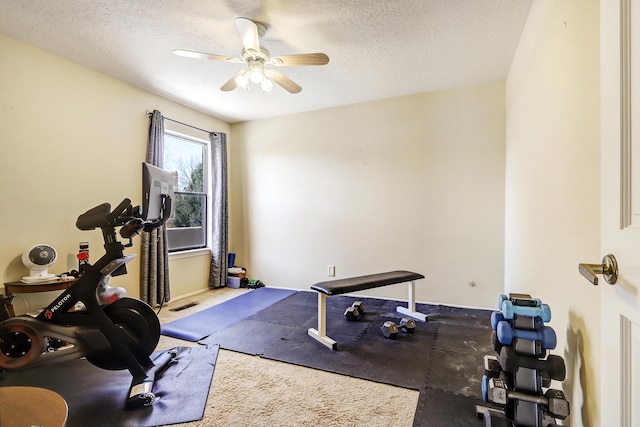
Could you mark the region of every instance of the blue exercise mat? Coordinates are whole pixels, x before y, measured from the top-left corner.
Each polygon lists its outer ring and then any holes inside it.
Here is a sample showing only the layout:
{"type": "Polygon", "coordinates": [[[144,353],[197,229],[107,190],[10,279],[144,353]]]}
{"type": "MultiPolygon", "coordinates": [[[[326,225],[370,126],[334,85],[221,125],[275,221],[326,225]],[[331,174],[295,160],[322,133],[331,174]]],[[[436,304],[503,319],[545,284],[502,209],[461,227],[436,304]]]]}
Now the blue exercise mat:
{"type": "Polygon", "coordinates": [[[195,342],[224,329],[261,311],[275,303],[297,292],[291,290],[268,288],[256,289],[224,302],[167,324],[161,326],[161,333],[164,335],[195,342]]]}

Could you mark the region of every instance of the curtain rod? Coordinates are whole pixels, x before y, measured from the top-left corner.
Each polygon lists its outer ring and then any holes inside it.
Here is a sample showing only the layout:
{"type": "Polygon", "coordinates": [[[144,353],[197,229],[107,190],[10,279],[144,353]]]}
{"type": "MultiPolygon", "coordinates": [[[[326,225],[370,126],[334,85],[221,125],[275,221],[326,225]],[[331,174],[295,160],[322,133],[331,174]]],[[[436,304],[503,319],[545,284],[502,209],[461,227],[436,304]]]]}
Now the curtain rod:
{"type": "MultiPolygon", "coordinates": [[[[167,117],[163,116],[163,119],[192,128],[206,133],[209,134],[217,134],[217,132],[214,132],[203,129],[192,125],[181,122],[167,117]]],[[[146,110],[146,114],[151,117],[152,113],[148,110],[146,110]]]]}

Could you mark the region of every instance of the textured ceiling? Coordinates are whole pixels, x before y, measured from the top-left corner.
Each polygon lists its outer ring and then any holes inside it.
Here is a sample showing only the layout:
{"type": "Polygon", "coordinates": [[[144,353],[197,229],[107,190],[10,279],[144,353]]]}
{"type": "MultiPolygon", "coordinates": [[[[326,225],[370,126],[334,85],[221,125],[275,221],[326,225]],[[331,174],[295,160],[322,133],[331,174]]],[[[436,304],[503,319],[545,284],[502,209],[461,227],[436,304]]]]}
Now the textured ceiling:
{"type": "Polygon", "coordinates": [[[503,79],[506,75],[533,0],[153,0],[0,0],[0,33],[50,52],[229,122],[250,120],[503,79]],[[210,60],[179,57],[171,53],[175,48],[239,57],[242,47],[235,21],[235,17],[246,17],[267,24],[267,32],[259,41],[274,55],[323,52],[331,58],[327,66],[279,67],[279,71],[302,86],[302,92],[293,95],[278,87],[268,94],[257,89],[223,92],[218,88],[244,65],[210,60]]]}

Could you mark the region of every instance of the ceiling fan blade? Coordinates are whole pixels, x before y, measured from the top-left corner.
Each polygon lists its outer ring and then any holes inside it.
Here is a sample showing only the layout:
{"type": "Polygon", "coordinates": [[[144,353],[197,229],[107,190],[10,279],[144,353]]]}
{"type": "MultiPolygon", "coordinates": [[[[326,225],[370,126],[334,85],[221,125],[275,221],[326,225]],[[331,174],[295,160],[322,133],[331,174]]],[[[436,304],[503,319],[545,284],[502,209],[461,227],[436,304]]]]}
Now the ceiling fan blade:
{"type": "Polygon", "coordinates": [[[245,61],[239,58],[207,53],[185,50],[177,49],[172,52],[179,56],[192,58],[205,59],[210,59],[214,60],[225,61],[235,63],[245,63],[245,61]]]}
{"type": "Polygon", "coordinates": [[[236,19],[236,25],[241,37],[244,48],[247,52],[252,53],[260,53],[259,36],[258,26],[252,20],[245,18],[240,17],[236,19]]]}
{"type": "Polygon", "coordinates": [[[221,91],[230,91],[234,90],[237,86],[236,79],[238,76],[244,72],[244,70],[240,70],[231,77],[228,81],[223,84],[220,88],[221,91]]]}
{"type": "Polygon", "coordinates": [[[303,89],[299,85],[287,77],[275,70],[269,69],[270,70],[265,70],[265,74],[272,80],[283,88],[289,92],[294,94],[299,92],[303,89]]]}
{"type": "Polygon", "coordinates": [[[326,54],[322,53],[310,53],[306,54],[302,54],[286,55],[274,57],[271,58],[270,63],[277,66],[302,66],[321,65],[325,65],[329,62],[329,58],[326,54]]]}

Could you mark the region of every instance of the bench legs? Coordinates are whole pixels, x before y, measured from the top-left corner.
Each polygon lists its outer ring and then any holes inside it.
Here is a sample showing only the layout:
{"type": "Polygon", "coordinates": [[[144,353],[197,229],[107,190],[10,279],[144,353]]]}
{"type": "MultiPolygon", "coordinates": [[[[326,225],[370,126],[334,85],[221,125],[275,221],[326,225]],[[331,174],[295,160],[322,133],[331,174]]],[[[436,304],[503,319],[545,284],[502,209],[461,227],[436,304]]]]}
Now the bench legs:
{"type": "Polygon", "coordinates": [[[421,321],[426,322],[427,320],[427,315],[416,311],[415,288],[415,281],[408,282],[408,307],[398,306],[396,310],[398,312],[421,321]]]}
{"type": "MultiPolygon", "coordinates": [[[[318,291],[318,329],[310,328],[308,330],[308,335],[317,340],[324,345],[333,350],[337,350],[337,342],[330,338],[326,334],[326,305],[327,295],[318,291]]],[[[415,281],[410,281],[408,284],[408,307],[399,306],[396,308],[397,312],[424,322],[427,322],[427,315],[416,311],[415,288],[415,281]]]]}
{"type": "Polygon", "coordinates": [[[319,341],[319,342],[333,350],[337,350],[337,342],[333,340],[326,335],[326,301],[327,295],[326,295],[318,291],[318,329],[310,328],[308,330],[308,335],[319,341]]]}

